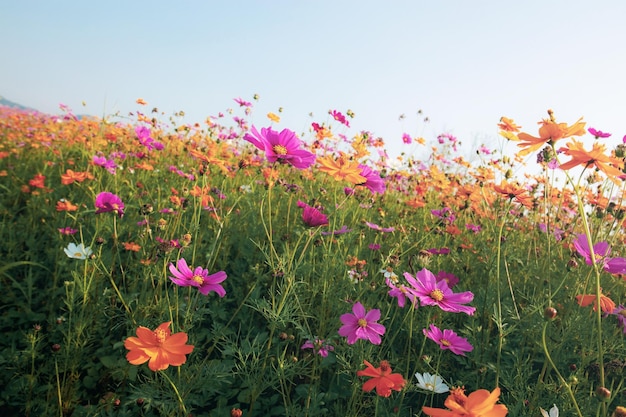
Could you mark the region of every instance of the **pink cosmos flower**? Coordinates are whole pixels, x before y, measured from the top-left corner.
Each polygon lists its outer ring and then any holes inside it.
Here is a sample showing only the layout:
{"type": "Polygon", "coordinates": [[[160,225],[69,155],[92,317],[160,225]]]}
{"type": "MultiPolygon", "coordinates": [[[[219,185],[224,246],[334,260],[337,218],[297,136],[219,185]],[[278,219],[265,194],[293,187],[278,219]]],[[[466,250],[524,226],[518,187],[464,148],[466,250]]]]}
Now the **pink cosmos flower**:
{"type": "Polygon", "coordinates": [[[148,148],[150,151],[155,149],[157,150],[161,150],[165,147],[162,143],[155,140],[151,137],[150,129],[144,126],[138,126],[135,128],[135,132],[141,144],[148,148]]]}
{"type": "Polygon", "coordinates": [[[366,221],[365,224],[370,228],[374,230],[379,231],[384,233],[391,232],[395,231],[395,228],[391,227],[387,228],[384,228],[380,226],[377,224],[371,223],[366,221]]]}
{"type": "Polygon", "coordinates": [[[616,316],[619,324],[622,329],[624,334],[626,335],[626,309],[624,305],[620,305],[615,308],[611,314],[616,316]]]}
{"type": "Polygon", "coordinates": [[[116,172],[117,165],[114,160],[108,160],[104,156],[100,156],[94,155],[92,159],[93,164],[105,168],[109,173],[113,174],[117,173],[116,172]]]}
{"type": "MultiPolygon", "coordinates": [[[[626,258],[610,258],[611,248],[607,242],[603,241],[595,244],[593,247],[594,257],[597,263],[601,264],[604,270],[612,274],[626,274],[626,258]]],[[[578,234],[576,239],[573,243],[573,245],[576,250],[585,260],[588,265],[592,265],[591,250],[589,246],[587,238],[585,234],[578,234]]]]}
{"type": "Polygon", "coordinates": [[[305,169],[310,166],[315,162],[315,155],[301,148],[301,141],[296,137],[295,133],[288,129],[283,129],[280,133],[270,128],[262,128],[260,133],[253,125],[250,132],[244,136],[244,140],[249,142],[259,149],[265,151],[267,160],[272,163],[277,161],[287,163],[299,169],[305,169]]]}
{"type": "Polygon", "coordinates": [[[61,234],[66,235],[72,235],[78,232],[78,230],[70,227],[65,227],[63,228],[58,228],[58,230],[61,234]]]}
{"type": "Polygon", "coordinates": [[[320,233],[325,236],[330,235],[340,235],[351,232],[352,230],[353,229],[348,229],[346,225],[343,225],[340,229],[332,231],[325,231],[320,233]]]}
{"type": "Polygon", "coordinates": [[[170,262],[169,269],[173,276],[168,277],[175,283],[180,286],[191,286],[196,287],[201,294],[206,295],[211,291],[215,292],[221,297],[225,297],[226,291],[220,283],[227,279],[227,275],[224,271],[220,271],[214,274],[209,275],[208,270],[204,269],[201,267],[197,267],[192,271],[187,264],[185,258],[180,258],[177,262],[176,267],[170,262]]]}
{"type": "Polygon", "coordinates": [[[475,294],[471,292],[454,293],[449,287],[446,280],[437,281],[436,275],[425,268],[420,271],[414,277],[407,272],[404,273],[404,277],[411,286],[410,291],[419,298],[421,305],[436,305],[445,311],[457,313],[463,312],[469,315],[473,315],[475,311],[474,307],[462,305],[471,302],[475,294]]]}
{"type": "Polygon", "coordinates": [[[329,224],[327,216],[322,213],[317,209],[301,201],[297,201],[297,207],[303,208],[302,217],[304,223],[309,227],[326,226],[329,224]]]}
{"type": "Polygon", "coordinates": [[[464,352],[469,352],[473,350],[473,346],[464,338],[457,335],[453,330],[445,329],[443,331],[433,324],[430,324],[429,329],[423,329],[424,335],[438,344],[442,350],[449,350],[458,355],[466,356],[464,352]]]}
{"type": "Polygon", "coordinates": [[[301,347],[301,349],[313,349],[318,354],[323,357],[327,357],[330,351],[334,351],[334,346],[324,341],[326,340],[315,338],[317,339],[311,340],[307,340],[301,347]]]}
{"type": "Polygon", "coordinates": [[[606,133],[599,130],[597,130],[594,128],[589,128],[588,131],[591,134],[597,139],[600,138],[607,138],[611,136],[611,133],[606,133]]]}
{"type": "Polygon", "coordinates": [[[386,186],[384,180],[380,176],[378,172],[363,164],[359,164],[358,167],[362,169],[360,175],[366,178],[366,182],[359,184],[367,188],[374,194],[378,193],[382,194],[386,191],[386,186]]]}
{"type": "Polygon", "coordinates": [[[454,287],[459,282],[459,278],[454,275],[454,274],[446,272],[442,270],[437,273],[436,277],[437,281],[445,280],[447,284],[450,289],[454,287]]]}
{"type": "Polygon", "coordinates": [[[350,125],[348,121],[342,113],[337,111],[338,110],[332,110],[334,111],[329,111],[329,114],[337,121],[343,124],[347,127],[350,127],[350,125]]]}
{"type": "Polygon", "coordinates": [[[120,197],[112,193],[108,192],[101,192],[96,196],[95,203],[96,210],[95,213],[96,214],[115,211],[121,219],[124,214],[124,210],[125,206],[120,197]]]}
{"type": "Polygon", "coordinates": [[[403,143],[407,144],[411,144],[412,140],[411,136],[407,133],[403,133],[402,138],[403,143]]]}
{"type": "Polygon", "coordinates": [[[340,319],[343,325],[338,332],[341,336],[347,337],[347,343],[351,345],[359,339],[369,340],[372,344],[381,345],[381,337],[385,332],[385,327],[377,322],[380,318],[380,310],[374,308],[367,313],[364,307],[360,302],[356,302],[352,307],[353,314],[347,313],[340,316],[340,319]]]}
{"type": "Polygon", "coordinates": [[[390,278],[386,278],[386,284],[390,289],[387,293],[392,297],[397,298],[398,305],[400,308],[404,308],[407,298],[409,299],[414,308],[417,308],[417,299],[416,295],[412,292],[404,285],[400,283],[397,287],[390,278]]]}
{"type": "Polygon", "coordinates": [[[234,98],[236,99],[232,99],[240,105],[240,107],[250,107],[251,105],[251,103],[240,98],[234,98]]]}

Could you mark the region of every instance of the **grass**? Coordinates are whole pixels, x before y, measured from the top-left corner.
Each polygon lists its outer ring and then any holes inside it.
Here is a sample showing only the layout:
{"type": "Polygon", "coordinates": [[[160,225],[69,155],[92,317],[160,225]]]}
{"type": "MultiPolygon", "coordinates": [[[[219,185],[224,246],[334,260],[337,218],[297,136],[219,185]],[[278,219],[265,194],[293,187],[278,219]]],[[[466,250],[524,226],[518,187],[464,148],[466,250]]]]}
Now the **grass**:
{"type": "MultiPolygon", "coordinates": [[[[623,256],[623,180],[594,167],[592,159],[564,172],[548,162],[569,138],[545,143],[534,175],[514,180],[509,173],[527,169],[520,158],[481,147],[479,161],[470,164],[461,156],[459,140],[448,134],[414,141],[423,158],[404,155],[399,163],[383,156],[384,140],[362,131],[345,141],[335,131],[346,130],[341,114],[320,123],[322,128],[301,134],[303,148],[315,154],[319,161],[306,168],[268,162],[267,155],[244,139],[254,105],[247,103],[235,124],[219,117],[204,125],[181,124],[180,113],[159,121],[160,112],[102,119],[76,118],[69,110],[61,117],[0,108],[0,278],[1,282],[0,409],[8,415],[43,416],[223,416],[234,415],[255,416],[421,416],[423,406],[443,408],[448,395],[420,389],[415,372],[440,375],[449,387],[463,387],[467,392],[500,389],[499,401],[511,416],[539,416],[556,403],[561,416],[608,416],[626,403],[624,322],[625,279],[621,272],[612,273],[603,268],[607,259],[623,256]],[[153,330],[169,321],[172,334],[184,332],[193,348],[183,362],[155,372],[145,364],[130,364],[125,343],[141,326],[153,330]],[[426,271],[459,282],[450,289],[455,293],[471,293],[472,315],[418,302],[400,307],[389,286],[410,287],[404,273],[421,277],[426,271]],[[386,328],[379,345],[363,339],[351,344],[337,332],[356,302],[381,313],[378,322],[386,328]],[[225,271],[224,297],[213,291],[204,296],[196,287],[175,285],[170,268],[180,259],[211,274],[225,271]],[[377,368],[383,360],[406,382],[385,396],[363,391],[365,360],[377,368]],[[453,331],[473,348],[458,355],[424,336],[430,325],[453,331]],[[358,163],[369,167],[386,188],[381,193],[349,181],[347,174],[358,163]],[[115,210],[96,214],[95,201],[102,191],[116,194],[124,204],[122,217],[115,210]],[[598,262],[589,264],[573,245],[581,234],[590,246],[603,241],[612,248],[610,255],[596,248],[588,255],[598,262]],[[303,221],[301,202],[318,209],[329,225],[310,227],[303,221]],[[602,293],[618,304],[611,312],[593,311],[602,293]],[[319,160],[338,161],[343,154],[343,167],[329,174],[319,160]],[[71,242],[90,249],[81,256],[63,252],[71,242]],[[576,296],[592,294],[589,306],[581,306],[576,296]],[[309,340],[315,348],[301,348],[309,340]]],[[[610,166],[624,169],[619,146],[604,153],[610,166]]],[[[611,142],[582,132],[577,137],[587,146],[611,142]]],[[[503,130],[503,136],[516,140],[516,133],[503,130]]]]}

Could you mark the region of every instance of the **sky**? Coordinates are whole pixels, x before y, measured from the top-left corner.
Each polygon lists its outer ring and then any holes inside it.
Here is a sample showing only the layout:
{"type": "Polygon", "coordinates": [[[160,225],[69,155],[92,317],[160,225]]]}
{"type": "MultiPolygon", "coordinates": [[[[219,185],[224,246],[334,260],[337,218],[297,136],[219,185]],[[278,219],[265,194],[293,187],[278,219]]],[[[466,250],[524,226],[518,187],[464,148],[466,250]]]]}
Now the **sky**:
{"type": "Polygon", "coordinates": [[[283,109],[278,127],[307,132],[312,122],[329,122],[328,110],[356,113],[349,129],[336,125],[333,131],[351,136],[365,129],[384,139],[390,155],[413,151],[401,142],[403,133],[433,141],[440,132],[455,135],[469,153],[480,144],[499,147],[497,124],[501,116],[511,117],[528,132],[536,135],[538,121],[547,117],[547,109],[553,109],[558,121],[572,124],[582,116],[589,126],[613,134],[612,140],[621,141],[626,132],[626,4],[623,0],[595,1],[561,0],[493,1],[351,0],[177,1],[67,1],[32,0],[4,2],[0,5],[0,96],[47,113],[58,113],[61,102],[79,114],[106,115],[142,110],[135,102],[140,97],[167,115],[182,110],[188,123],[195,123],[239,105],[232,100],[238,97],[250,101],[258,93],[251,122],[258,127],[268,126],[267,112],[283,109]]]}

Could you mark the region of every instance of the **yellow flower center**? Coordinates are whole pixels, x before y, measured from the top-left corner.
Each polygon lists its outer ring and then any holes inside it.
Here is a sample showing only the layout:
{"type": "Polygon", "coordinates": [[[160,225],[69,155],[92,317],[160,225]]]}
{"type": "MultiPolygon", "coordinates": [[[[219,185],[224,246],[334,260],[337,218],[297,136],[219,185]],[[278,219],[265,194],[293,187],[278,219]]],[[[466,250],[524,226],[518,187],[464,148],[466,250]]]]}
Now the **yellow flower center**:
{"type": "Polygon", "coordinates": [[[167,334],[165,330],[161,329],[156,329],[154,333],[156,338],[157,343],[160,344],[164,343],[167,337],[167,334]]]}
{"type": "Polygon", "coordinates": [[[204,279],[203,277],[198,275],[194,275],[191,280],[200,285],[202,285],[204,283],[204,279]]]}
{"type": "Polygon", "coordinates": [[[622,316],[622,317],[626,317],[626,309],[623,309],[619,311],[618,314],[622,316]]]}
{"type": "Polygon", "coordinates": [[[436,301],[440,301],[444,299],[444,295],[442,291],[438,289],[434,289],[429,295],[432,299],[436,301]]]}
{"type": "Polygon", "coordinates": [[[287,149],[285,146],[281,145],[274,145],[272,149],[273,149],[274,153],[278,154],[279,155],[287,155],[287,149]]]}
{"type": "Polygon", "coordinates": [[[446,346],[450,346],[452,344],[446,339],[441,339],[440,341],[442,345],[446,346]]]}
{"type": "Polygon", "coordinates": [[[363,318],[362,318],[358,320],[358,323],[359,327],[363,328],[367,327],[367,321],[363,318]]]}
{"type": "Polygon", "coordinates": [[[83,256],[83,254],[79,252],[76,252],[74,255],[75,258],[82,258],[83,256]]]}

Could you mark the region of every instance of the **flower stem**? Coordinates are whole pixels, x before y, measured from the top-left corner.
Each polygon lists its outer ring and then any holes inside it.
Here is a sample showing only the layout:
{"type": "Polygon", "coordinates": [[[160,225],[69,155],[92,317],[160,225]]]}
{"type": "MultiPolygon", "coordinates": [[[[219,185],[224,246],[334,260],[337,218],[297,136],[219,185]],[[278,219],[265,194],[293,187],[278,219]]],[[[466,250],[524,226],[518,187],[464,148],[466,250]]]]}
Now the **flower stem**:
{"type": "Polygon", "coordinates": [[[542,346],[547,359],[551,366],[554,370],[562,384],[565,386],[568,393],[577,412],[578,416],[583,417],[583,415],[578,405],[575,397],[570,385],[567,382],[560,373],[552,360],[547,347],[546,340],[546,331],[548,323],[549,322],[545,322],[543,327],[542,336],[542,346]]]}
{"type": "Polygon", "coordinates": [[[167,374],[166,372],[160,372],[168,382],[169,382],[173,389],[175,393],[181,408],[185,416],[188,415],[184,402],[175,384],[174,383],[167,374]]]}

